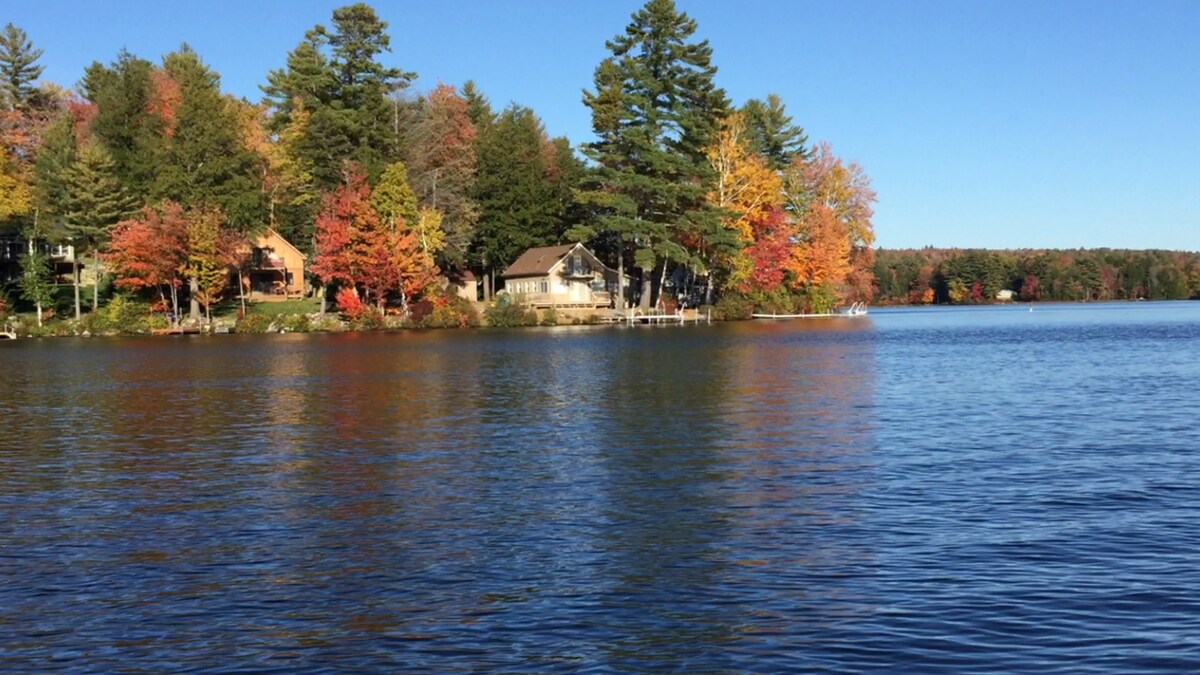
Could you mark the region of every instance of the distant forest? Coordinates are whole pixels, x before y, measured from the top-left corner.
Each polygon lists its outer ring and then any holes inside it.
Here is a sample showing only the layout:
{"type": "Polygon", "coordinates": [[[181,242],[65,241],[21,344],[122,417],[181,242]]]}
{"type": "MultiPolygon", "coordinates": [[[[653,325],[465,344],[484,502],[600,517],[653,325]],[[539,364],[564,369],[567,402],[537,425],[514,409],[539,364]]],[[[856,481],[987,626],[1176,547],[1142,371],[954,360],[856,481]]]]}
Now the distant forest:
{"type": "Polygon", "coordinates": [[[1013,301],[1041,301],[1171,300],[1192,298],[1200,294],[1200,257],[1198,253],[1156,250],[1088,249],[1066,250],[995,250],[924,248],[919,250],[878,249],[873,270],[877,288],[875,302],[879,304],[965,304],[995,302],[1005,289],[1013,292],[1013,301]]]}

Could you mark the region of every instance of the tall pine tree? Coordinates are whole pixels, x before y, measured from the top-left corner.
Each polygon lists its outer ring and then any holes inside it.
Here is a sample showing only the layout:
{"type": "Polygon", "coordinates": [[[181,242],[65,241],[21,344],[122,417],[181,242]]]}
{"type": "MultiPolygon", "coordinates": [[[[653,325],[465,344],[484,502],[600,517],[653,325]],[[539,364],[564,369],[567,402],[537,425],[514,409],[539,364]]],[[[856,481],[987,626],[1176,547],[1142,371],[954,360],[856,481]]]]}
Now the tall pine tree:
{"type": "Polygon", "coordinates": [[[44,67],[36,64],[43,52],[34,48],[25,31],[9,23],[0,34],[0,105],[9,110],[15,110],[27,107],[34,98],[36,90],[33,84],[42,73],[44,67]]]}
{"type": "Polygon", "coordinates": [[[806,147],[808,139],[802,128],[794,125],[791,117],[787,115],[784,103],[779,95],[771,93],[765,101],[750,98],[742,107],[741,111],[744,116],[746,125],[746,137],[751,151],[758,153],[767,158],[770,167],[776,171],[781,171],[797,157],[808,159],[810,151],[806,147]]]}
{"type": "Polygon", "coordinates": [[[704,200],[712,175],[704,154],[729,106],[724,92],[712,83],[716,70],[707,41],[690,42],[698,24],[676,8],[673,0],[651,0],[635,14],[624,32],[605,44],[613,54],[596,68],[594,92],[585,92],[584,102],[591,109],[597,141],[584,147],[584,152],[599,165],[590,185],[592,207],[598,208],[597,233],[609,232],[617,235],[619,252],[627,245],[634,247],[634,264],[642,270],[642,307],[648,307],[652,300],[652,280],[666,277],[668,263],[699,264],[691,248],[696,241],[721,236],[720,214],[704,200]]]}
{"type": "Polygon", "coordinates": [[[82,251],[88,251],[92,260],[94,278],[92,312],[96,311],[98,304],[98,288],[101,279],[98,250],[107,241],[112,228],[135,207],[127,196],[116,174],[116,166],[110,154],[100,145],[92,143],[81,150],[68,175],[69,197],[66,225],[75,249],[74,266],[75,315],[77,320],[81,317],[79,261],[82,251]]]}

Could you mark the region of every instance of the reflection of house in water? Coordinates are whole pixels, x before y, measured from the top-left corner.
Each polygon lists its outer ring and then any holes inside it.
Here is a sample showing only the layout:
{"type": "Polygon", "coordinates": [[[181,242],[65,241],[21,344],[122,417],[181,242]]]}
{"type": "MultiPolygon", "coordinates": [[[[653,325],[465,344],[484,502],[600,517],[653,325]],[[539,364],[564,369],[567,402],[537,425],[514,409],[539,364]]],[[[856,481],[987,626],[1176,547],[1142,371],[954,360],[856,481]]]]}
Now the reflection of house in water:
{"type": "MultiPolygon", "coordinates": [[[[535,307],[545,306],[609,307],[617,290],[618,273],[605,265],[580,243],[556,246],[532,248],[521,255],[504,273],[505,290],[511,294],[523,296],[528,304],[535,307]]],[[[631,286],[626,274],[625,289],[631,286]]]]}
{"type": "Polygon", "coordinates": [[[288,241],[272,229],[268,228],[255,241],[251,250],[246,275],[251,297],[266,298],[276,298],[303,297],[306,291],[304,268],[306,256],[288,241]]]}

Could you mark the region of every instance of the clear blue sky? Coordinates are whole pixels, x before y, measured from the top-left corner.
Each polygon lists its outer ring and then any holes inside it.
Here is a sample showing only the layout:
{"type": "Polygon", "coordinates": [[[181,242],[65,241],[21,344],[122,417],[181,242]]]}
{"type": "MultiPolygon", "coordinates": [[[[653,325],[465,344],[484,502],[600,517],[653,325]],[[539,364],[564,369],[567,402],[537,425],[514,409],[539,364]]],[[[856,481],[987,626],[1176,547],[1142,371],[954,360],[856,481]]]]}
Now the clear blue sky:
{"type": "MultiPolygon", "coordinates": [[[[979,0],[923,1],[677,0],[711,43],[720,84],[736,103],[777,92],[812,140],[828,140],[839,155],[862,163],[879,194],[874,225],[880,246],[1200,248],[1200,0],[979,0]]],[[[389,24],[393,50],[384,62],[418,72],[417,89],[474,79],[498,107],[512,101],[529,106],[543,118],[550,133],[579,143],[590,138],[590,116],[580,100],[609,38],[622,31],[641,2],[634,0],[382,0],[372,4],[389,24]]],[[[328,22],[333,8],[348,2],[316,0],[209,0],[198,2],[59,0],[4,0],[0,20],[23,27],[44,53],[45,79],[72,86],[92,60],[111,61],[122,47],[153,61],[187,41],[222,75],[225,90],[256,100],[268,70],[279,67],[308,27],[328,22]]]]}

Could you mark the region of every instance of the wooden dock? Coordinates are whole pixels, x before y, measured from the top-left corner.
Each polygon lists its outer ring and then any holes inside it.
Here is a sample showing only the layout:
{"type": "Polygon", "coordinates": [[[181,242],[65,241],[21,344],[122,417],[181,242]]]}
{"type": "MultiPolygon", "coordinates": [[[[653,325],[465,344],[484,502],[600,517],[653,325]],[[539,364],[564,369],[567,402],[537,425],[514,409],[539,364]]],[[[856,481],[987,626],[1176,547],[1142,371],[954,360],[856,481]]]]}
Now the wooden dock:
{"type": "Polygon", "coordinates": [[[696,309],[673,313],[656,312],[642,313],[636,310],[630,310],[626,312],[615,311],[604,319],[603,323],[631,325],[683,325],[689,322],[694,323],[706,322],[711,323],[711,313],[700,314],[696,309]]]}

